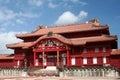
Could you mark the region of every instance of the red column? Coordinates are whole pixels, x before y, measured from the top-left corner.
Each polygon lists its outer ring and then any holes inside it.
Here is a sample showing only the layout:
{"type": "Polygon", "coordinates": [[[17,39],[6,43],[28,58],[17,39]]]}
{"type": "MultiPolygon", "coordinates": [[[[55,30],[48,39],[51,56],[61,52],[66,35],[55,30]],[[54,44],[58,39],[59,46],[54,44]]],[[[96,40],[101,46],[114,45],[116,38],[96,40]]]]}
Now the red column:
{"type": "Polygon", "coordinates": [[[69,50],[67,50],[67,66],[71,65],[69,63],[69,50]]]}
{"type": "Polygon", "coordinates": [[[44,52],[42,52],[42,66],[44,69],[44,52]]]}
{"type": "Polygon", "coordinates": [[[59,68],[59,51],[57,51],[57,65],[59,68]]]}
{"type": "Polygon", "coordinates": [[[36,52],[34,50],[34,68],[36,65],[36,52]]]}

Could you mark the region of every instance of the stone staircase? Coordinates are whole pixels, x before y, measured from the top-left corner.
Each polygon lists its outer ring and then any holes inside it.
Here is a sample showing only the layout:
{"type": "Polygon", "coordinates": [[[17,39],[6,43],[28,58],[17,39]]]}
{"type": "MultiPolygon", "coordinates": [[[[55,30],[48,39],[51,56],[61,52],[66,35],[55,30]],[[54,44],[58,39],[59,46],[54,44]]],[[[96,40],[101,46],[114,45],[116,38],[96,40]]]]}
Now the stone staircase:
{"type": "Polygon", "coordinates": [[[40,69],[42,68],[37,69],[36,68],[34,69],[30,69],[32,70],[28,71],[28,75],[31,76],[43,76],[41,77],[50,76],[59,76],[59,72],[56,66],[49,66],[44,69],[40,69]]]}

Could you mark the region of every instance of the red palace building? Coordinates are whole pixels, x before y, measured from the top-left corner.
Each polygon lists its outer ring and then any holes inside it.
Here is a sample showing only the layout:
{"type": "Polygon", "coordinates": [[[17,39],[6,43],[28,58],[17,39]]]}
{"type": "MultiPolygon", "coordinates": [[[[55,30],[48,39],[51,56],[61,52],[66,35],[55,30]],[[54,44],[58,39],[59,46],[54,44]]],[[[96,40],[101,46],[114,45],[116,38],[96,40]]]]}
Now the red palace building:
{"type": "Polygon", "coordinates": [[[87,22],[78,24],[72,24],[68,25],[58,26],[49,27],[39,26],[38,29],[30,33],[18,34],[17,33],[16,37],[23,40],[22,42],[11,44],[7,44],[6,47],[12,49],[14,49],[14,54],[1,54],[0,57],[0,67],[24,67],[25,65],[28,67],[40,67],[44,68],[48,66],[56,66],[60,68],[64,65],[65,67],[78,66],[98,66],[109,65],[113,66],[117,68],[120,68],[120,51],[118,48],[118,38],[115,34],[115,36],[111,36],[109,30],[109,26],[107,25],[100,25],[99,21],[95,19],[94,19],[87,22]]]}

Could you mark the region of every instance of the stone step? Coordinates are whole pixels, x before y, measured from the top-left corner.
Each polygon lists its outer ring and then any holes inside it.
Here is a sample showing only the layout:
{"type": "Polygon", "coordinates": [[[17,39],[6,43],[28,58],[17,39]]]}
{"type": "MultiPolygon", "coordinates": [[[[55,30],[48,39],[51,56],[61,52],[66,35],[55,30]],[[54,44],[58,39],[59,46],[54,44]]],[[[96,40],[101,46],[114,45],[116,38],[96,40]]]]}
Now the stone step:
{"type": "Polygon", "coordinates": [[[56,66],[48,66],[44,69],[40,69],[35,71],[29,72],[27,73],[31,76],[59,76],[59,72],[56,66]]]}

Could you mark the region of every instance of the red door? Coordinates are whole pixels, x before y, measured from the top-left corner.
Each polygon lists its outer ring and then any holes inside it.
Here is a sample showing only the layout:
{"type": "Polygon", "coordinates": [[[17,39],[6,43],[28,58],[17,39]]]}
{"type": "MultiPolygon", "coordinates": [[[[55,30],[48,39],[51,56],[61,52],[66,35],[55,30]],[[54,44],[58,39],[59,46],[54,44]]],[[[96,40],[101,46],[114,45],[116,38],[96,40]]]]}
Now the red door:
{"type": "Polygon", "coordinates": [[[47,65],[50,66],[56,66],[57,60],[56,58],[48,58],[47,61],[47,65]]]}

